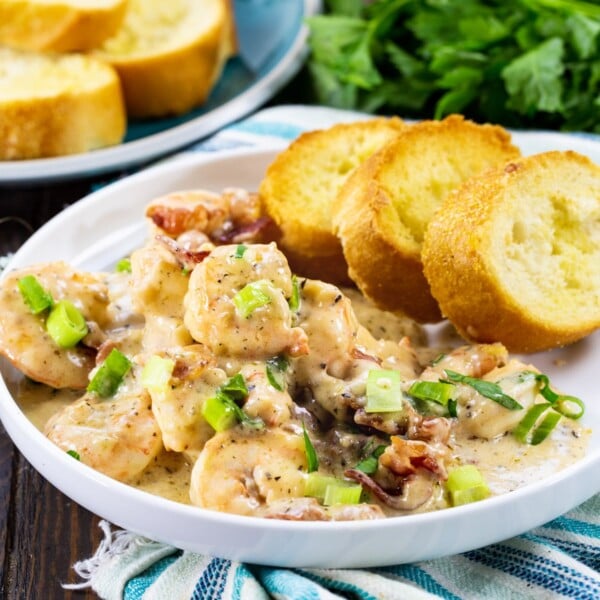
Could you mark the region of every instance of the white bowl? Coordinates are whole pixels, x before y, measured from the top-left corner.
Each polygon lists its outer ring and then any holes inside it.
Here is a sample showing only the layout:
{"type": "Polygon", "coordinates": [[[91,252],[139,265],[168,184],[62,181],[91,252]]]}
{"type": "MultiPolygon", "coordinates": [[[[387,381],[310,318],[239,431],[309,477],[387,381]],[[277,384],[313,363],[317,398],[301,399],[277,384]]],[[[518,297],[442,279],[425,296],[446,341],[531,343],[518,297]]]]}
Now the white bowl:
{"type": "MultiPolygon", "coordinates": [[[[43,436],[22,413],[9,391],[15,373],[5,361],[0,364],[0,418],[17,447],[45,478],[79,504],[117,525],[156,540],[201,553],[256,563],[290,567],[369,567],[409,562],[458,553],[493,543],[524,532],[562,514],[600,491],[600,404],[597,400],[597,369],[600,362],[600,332],[569,348],[531,357],[531,361],[547,373],[558,387],[582,398],[588,407],[583,423],[595,428],[585,458],[555,475],[510,493],[481,502],[436,512],[372,521],[346,522],[292,522],[222,514],[162,499],[108,478],[69,457],[43,436]]],[[[98,191],[62,212],[35,234],[12,259],[8,269],[48,260],[66,259],[74,265],[93,270],[105,268],[142,243],[147,229],[142,217],[145,204],[158,195],[179,189],[198,187],[217,190],[232,185],[255,189],[278,148],[267,150],[248,150],[210,156],[191,156],[147,170],[98,191]]],[[[526,152],[569,147],[584,152],[600,163],[600,145],[577,137],[554,134],[515,134],[515,139],[526,152]]]]}

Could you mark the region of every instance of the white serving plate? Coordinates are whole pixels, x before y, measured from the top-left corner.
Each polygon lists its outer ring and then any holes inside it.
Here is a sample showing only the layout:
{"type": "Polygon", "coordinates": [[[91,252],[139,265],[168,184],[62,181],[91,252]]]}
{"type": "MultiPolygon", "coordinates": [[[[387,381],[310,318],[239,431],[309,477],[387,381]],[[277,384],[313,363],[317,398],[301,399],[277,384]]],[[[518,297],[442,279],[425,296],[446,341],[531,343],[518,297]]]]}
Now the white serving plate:
{"type": "Polygon", "coordinates": [[[151,161],[193,143],[252,112],[273,97],[300,69],[308,51],[306,44],[307,32],[304,20],[320,10],[321,0],[231,0],[235,15],[239,54],[229,60],[217,84],[203,105],[183,115],[159,119],[129,120],[124,142],[118,145],[75,155],[19,161],[0,161],[0,183],[20,185],[95,176],[102,173],[124,169],[151,161]]]}
{"type": "MultiPolygon", "coordinates": [[[[350,522],[298,522],[270,520],[217,513],[165,500],[113,480],[76,461],[53,445],[25,417],[9,392],[15,373],[5,362],[0,363],[0,418],[17,447],[45,478],[79,504],[117,525],[156,540],[201,553],[256,563],[290,567],[369,567],[417,561],[463,552],[517,535],[556,517],[600,491],[600,404],[597,400],[597,371],[600,360],[600,331],[569,348],[533,356],[530,360],[548,374],[558,387],[585,400],[588,409],[582,423],[595,428],[586,457],[559,473],[511,493],[466,506],[436,512],[374,521],[350,522]]],[[[197,186],[218,191],[232,185],[255,189],[277,149],[247,150],[207,157],[193,155],[155,167],[102,189],[65,210],[36,233],[13,258],[8,269],[43,261],[63,259],[90,270],[105,268],[143,242],[147,230],[142,217],[145,204],[159,194],[197,186]]],[[[578,138],[553,134],[516,134],[515,139],[526,152],[565,147],[581,150],[600,163],[600,144],[578,138]]]]}

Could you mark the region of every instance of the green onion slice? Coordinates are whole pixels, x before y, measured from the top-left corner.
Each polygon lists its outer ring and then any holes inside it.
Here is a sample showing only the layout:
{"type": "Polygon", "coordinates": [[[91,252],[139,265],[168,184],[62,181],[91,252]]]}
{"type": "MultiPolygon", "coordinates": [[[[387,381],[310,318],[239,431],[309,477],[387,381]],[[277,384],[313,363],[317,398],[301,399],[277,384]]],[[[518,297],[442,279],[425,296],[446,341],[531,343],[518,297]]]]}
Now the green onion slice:
{"type": "Polygon", "coordinates": [[[288,362],[284,355],[280,355],[268,360],[266,364],[266,374],[270,385],[279,391],[283,391],[285,388],[285,372],[288,366],[288,362]]]}
{"type": "Polygon", "coordinates": [[[519,423],[512,434],[520,441],[532,445],[537,445],[546,439],[550,433],[555,427],[561,418],[561,414],[555,410],[550,410],[540,423],[536,426],[541,416],[553,406],[549,403],[539,403],[530,407],[525,416],[519,423]]]}
{"type": "Polygon", "coordinates": [[[318,457],[315,449],[306,430],[304,423],[303,424],[303,434],[305,449],[305,453],[307,461],[307,469],[308,473],[313,473],[311,472],[317,471],[319,464],[318,457]]]}
{"type": "Polygon", "coordinates": [[[221,432],[234,426],[238,421],[237,412],[230,402],[224,401],[222,396],[217,395],[209,398],[204,401],[201,411],[204,418],[215,431],[221,432]]]}
{"type": "Polygon", "coordinates": [[[257,309],[271,303],[271,298],[267,290],[272,286],[267,280],[260,280],[248,284],[233,296],[233,301],[238,311],[243,318],[247,318],[257,309]]]}
{"type": "Polygon", "coordinates": [[[457,413],[457,400],[453,398],[450,398],[447,405],[448,413],[450,417],[457,418],[458,414],[457,413]]]}
{"type": "Polygon", "coordinates": [[[340,504],[356,504],[360,502],[363,490],[361,485],[342,480],[330,475],[325,475],[315,472],[311,472],[306,476],[304,496],[317,498],[326,506],[330,506],[340,504]]]}
{"type": "Polygon", "coordinates": [[[23,277],[18,280],[18,287],[24,301],[30,309],[33,314],[38,314],[53,306],[53,300],[51,294],[46,290],[43,287],[35,276],[30,274],[23,277]]]}
{"type": "Polygon", "coordinates": [[[70,348],[75,346],[88,332],[88,328],[85,319],[79,310],[69,300],[62,300],[55,304],[50,312],[46,322],[46,328],[48,333],[58,346],[65,348],[70,348]]]}
{"type": "Polygon", "coordinates": [[[245,399],[249,392],[244,378],[242,374],[238,373],[222,385],[220,386],[219,390],[233,401],[239,402],[245,399]]]}
{"type": "Polygon", "coordinates": [[[79,461],[81,460],[78,452],[72,449],[71,449],[66,452],[66,453],[70,456],[74,458],[79,461]]]}
{"type": "Polygon", "coordinates": [[[243,244],[239,244],[236,248],[235,254],[234,256],[239,259],[243,258],[244,254],[247,250],[247,246],[243,244]]]}
{"type": "Polygon", "coordinates": [[[362,493],[362,486],[359,484],[350,484],[343,482],[339,482],[336,484],[327,485],[322,503],[326,506],[329,506],[341,504],[358,504],[360,501],[362,493]]]}
{"type": "Polygon", "coordinates": [[[152,355],[145,364],[141,376],[141,382],[144,387],[151,391],[160,392],[167,389],[176,363],[171,359],[162,357],[157,355],[152,355]]]}
{"type": "Polygon", "coordinates": [[[324,475],[315,471],[316,472],[311,472],[306,475],[304,494],[307,497],[313,497],[323,501],[327,487],[331,485],[336,485],[338,481],[334,476],[328,475],[324,475]]]}
{"type": "Polygon", "coordinates": [[[292,275],[292,294],[288,302],[289,307],[292,312],[298,312],[300,305],[300,287],[296,275],[292,275]]]}
{"type": "Polygon", "coordinates": [[[131,362],[126,356],[114,347],[113,349],[95,373],[87,388],[88,392],[95,393],[103,398],[113,396],[131,367],[131,362]]]}
{"type": "Polygon", "coordinates": [[[218,388],[215,396],[206,400],[203,405],[202,412],[204,417],[216,431],[222,431],[231,427],[238,422],[247,427],[255,429],[260,429],[264,427],[264,422],[259,418],[252,418],[246,414],[243,410],[237,403],[243,401],[247,396],[249,392],[242,374],[238,373],[223,384],[218,388]]]}
{"type": "Polygon", "coordinates": [[[537,382],[541,384],[539,392],[551,405],[552,403],[554,409],[562,415],[568,418],[574,419],[578,419],[582,417],[585,411],[585,406],[582,400],[576,397],[572,396],[558,394],[551,389],[549,378],[544,374],[536,373],[535,376],[537,382]]]}
{"type": "Polygon", "coordinates": [[[131,261],[129,258],[122,258],[116,263],[115,267],[115,271],[120,273],[123,272],[131,273],[132,272],[132,268],[131,261]]]}
{"type": "Polygon", "coordinates": [[[481,473],[477,467],[473,465],[462,465],[449,471],[446,483],[446,488],[449,492],[452,504],[456,506],[473,502],[487,498],[491,493],[481,473]]]}
{"type": "Polygon", "coordinates": [[[433,401],[443,406],[447,406],[449,400],[451,399],[455,386],[449,383],[428,381],[416,381],[409,387],[408,394],[414,397],[422,400],[433,401]]]}
{"type": "Polygon", "coordinates": [[[367,375],[366,394],[367,402],[365,408],[366,413],[381,412],[394,412],[402,410],[403,404],[400,375],[397,371],[389,370],[371,369],[367,375]]]}
{"type": "Polygon", "coordinates": [[[375,473],[377,471],[379,458],[383,453],[387,447],[384,445],[378,445],[371,454],[358,463],[354,468],[363,472],[370,475],[375,473]]]}
{"type": "Polygon", "coordinates": [[[462,383],[470,386],[474,389],[481,395],[496,402],[509,410],[518,410],[524,407],[513,398],[503,392],[501,387],[496,383],[490,382],[464,375],[445,368],[446,375],[451,383],[462,383]]]}

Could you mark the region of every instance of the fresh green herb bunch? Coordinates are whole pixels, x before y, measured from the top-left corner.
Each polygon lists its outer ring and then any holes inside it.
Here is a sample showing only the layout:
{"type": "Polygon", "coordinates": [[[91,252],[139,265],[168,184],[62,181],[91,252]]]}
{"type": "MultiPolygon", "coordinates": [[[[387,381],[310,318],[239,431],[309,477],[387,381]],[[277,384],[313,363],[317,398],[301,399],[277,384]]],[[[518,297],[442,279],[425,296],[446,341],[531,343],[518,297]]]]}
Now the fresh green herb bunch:
{"type": "Polygon", "coordinates": [[[311,53],[309,67],[318,102],[333,106],[419,118],[440,118],[451,113],[461,113],[479,122],[488,121],[511,127],[531,127],[600,132],[600,4],[595,0],[424,0],[327,0],[326,13],[309,19],[311,53]]]}

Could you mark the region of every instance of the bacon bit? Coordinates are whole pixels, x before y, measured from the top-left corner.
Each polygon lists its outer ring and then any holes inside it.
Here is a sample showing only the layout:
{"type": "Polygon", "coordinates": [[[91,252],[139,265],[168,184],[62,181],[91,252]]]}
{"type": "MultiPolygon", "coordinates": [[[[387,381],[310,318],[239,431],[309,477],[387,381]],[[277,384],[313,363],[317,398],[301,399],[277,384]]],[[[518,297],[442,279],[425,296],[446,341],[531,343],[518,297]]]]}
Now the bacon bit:
{"type": "Polygon", "coordinates": [[[424,417],[421,422],[415,425],[414,429],[409,437],[412,439],[428,441],[439,442],[444,444],[447,443],[450,435],[452,424],[448,419],[441,417],[424,417]]]}
{"type": "Polygon", "coordinates": [[[210,254],[210,250],[203,250],[197,251],[189,250],[181,246],[174,240],[162,234],[156,235],[156,240],[158,241],[170,251],[182,267],[191,271],[196,265],[200,263],[210,254]]]}
{"type": "Polygon", "coordinates": [[[216,243],[221,244],[228,244],[254,241],[269,227],[273,225],[271,218],[267,216],[262,216],[248,223],[237,225],[232,221],[227,221],[221,229],[210,234],[211,239],[216,243]]]}
{"type": "Polygon", "coordinates": [[[353,359],[360,360],[367,360],[375,363],[381,365],[382,361],[380,358],[366,353],[357,347],[353,347],[350,354],[353,359]]]}
{"type": "Polygon", "coordinates": [[[377,482],[364,472],[356,469],[347,469],[343,475],[359,483],[368,490],[379,500],[386,505],[396,510],[414,510],[426,502],[431,498],[433,491],[433,485],[430,479],[426,477],[409,476],[402,483],[402,493],[398,495],[388,493],[377,482]]]}
{"type": "Polygon", "coordinates": [[[117,344],[113,340],[108,339],[99,346],[96,358],[96,365],[103,363],[113,349],[117,348],[117,344]]]}
{"type": "Polygon", "coordinates": [[[185,380],[191,380],[196,379],[201,376],[206,367],[214,363],[204,346],[200,344],[196,344],[185,347],[182,354],[172,357],[175,362],[172,375],[174,379],[185,380]]]}
{"type": "Polygon", "coordinates": [[[406,440],[397,436],[391,436],[392,445],[387,448],[380,458],[380,464],[388,469],[397,475],[406,476],[416,473],[420,467],[438,475],[445,477],[445,468],[440,463],[436,454],[435,450],[423,441],[417,440],[406,440]]]}

